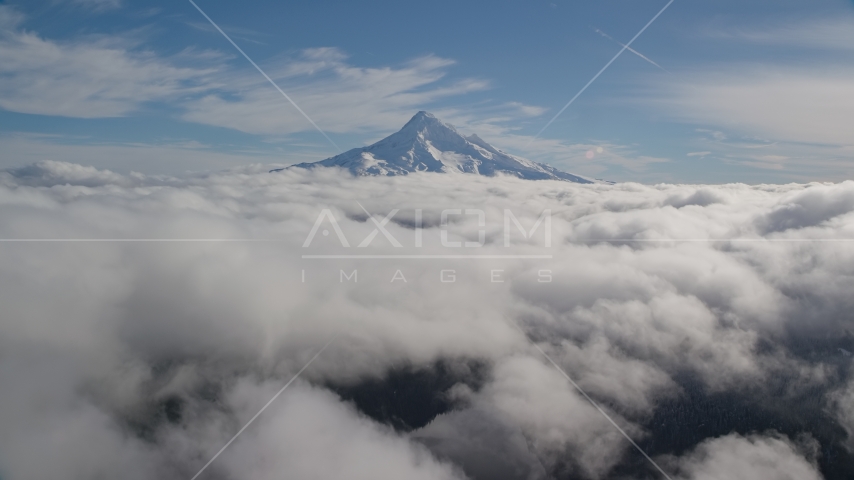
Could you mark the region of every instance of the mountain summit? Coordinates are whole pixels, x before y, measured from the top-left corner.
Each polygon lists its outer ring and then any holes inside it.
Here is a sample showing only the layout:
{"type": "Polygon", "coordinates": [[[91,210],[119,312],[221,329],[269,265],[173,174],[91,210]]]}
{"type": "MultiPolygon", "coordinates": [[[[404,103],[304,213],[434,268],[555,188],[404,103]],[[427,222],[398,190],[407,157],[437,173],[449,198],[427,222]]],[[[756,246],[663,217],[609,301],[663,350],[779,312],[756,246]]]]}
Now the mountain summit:
{"type": "Polygon", "coordinates": [[[535,180],[544,179],[555,179],[583,183],[594,183],[590,179],[560,171],[548,165],[535,162],[500,151],[475,135],[465,137],[458,133],[452,126],[441,121],[428,112],[420,111],[399,131],[369,146],[350,150],[344,153],[318,162],[297,164],[290,167],[313,168],[320,166],[345,168],[356,176],[405,175],[414,172],[466,173],[493,176],[499,173],[535,180]]]}

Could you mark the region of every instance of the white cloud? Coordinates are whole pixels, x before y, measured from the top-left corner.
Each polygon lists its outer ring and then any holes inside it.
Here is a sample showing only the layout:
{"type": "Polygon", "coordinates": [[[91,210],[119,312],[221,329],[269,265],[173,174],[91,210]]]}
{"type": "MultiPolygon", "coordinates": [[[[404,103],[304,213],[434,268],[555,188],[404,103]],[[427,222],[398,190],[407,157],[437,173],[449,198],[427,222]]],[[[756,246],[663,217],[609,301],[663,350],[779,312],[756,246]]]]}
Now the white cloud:
{"type": "MultiPolygon", "coordinates": [[[[320,127],[329,132],[370,132],[399,128],[420,108],[440,99],[485,89],[489,82],[473,79],[465,79],[439,85],[453,61],[433,56],[419,57],[397,67],[364,68],[348,64],[344,53],[335,47],[303,50],[298,58],[277,62],[278,65],[264,66],[270,75],[320,127]]],[[[314,129],[311,125],[254,70],[245,70],[244,74],[231,76],[224,93],[211,94],[184,104],[187,111],[183,118],[194,122],[225,127],[256,134],[281,135],[314,129]]]]}
{"type": "Polygon", "coordinates": [[[748,437],[733,434],[706,441],[684,458],[679,461],[681,469],[685,471],[684,478],[692,480],[745,480],[761,478],[771,480],[819,480],[823,478],[816,468],[814,459],[804,458],[797,447],[785,437],[752,435],[748,437]]]}
{"type": "Polygon", "coordinates": [[[854,71],[846,66],[844,59],[854,48],[854,31],[850,28],[851,18],[801,18],[782,21],[771,19],[765,22],[703,32],[706,37],[729,48],[750,47],[742,51],[746,56],[760,51],[761,57],[722,64],[706,63],[677,72],[666,78],[653,77],[627,101],[658,109],[675,121],[692,123],[703,127],[696,130],[707,137],[696,143],[696,149],[725,164],[736,164],[763,170],[774,170],[791,179],[829,179],[850,178],[854,147],[847,129],[854,112],[852,83],[854,71]],[[761,147],[763,152],[750,151],[761,147]]]}
{"type": "MultiPolygon", "coordinates": [[[[502,422],[516,428],[533,444],[531,449],[549,471],[558,464],[569,463],[569,470],[579,469],[585,475],[596,478],[605,474],[620,458],[622,452],[628,445],[622,436],[551,366],[534,357],[512,357],[498,363],[493,371],[494,381],[486,385],[473,400],[474,406],[449,420],[456,423],[460,418],[481,410],[492,413],[495,422],[502,422]]],[[[474,437],[474,441],[489,441],[489,439],[474,437]]],[[[617,419],[625,425],[625,421],[617,419]]]]}
{"type": "Polygon", "coordinates": [[[852,142],[849,133],[850,118],[854,118],[854,70],[843,67],[826,67],[810,69],[797,69],[769,66],[760,67],[745,64],[711,68],[684,74],[671,81],[662,83],[659,78],[646,101],[657,106],[680,120],[712,125],[787,143],[799,142],[850,146],[852,142]]]}
{"type": "Polygon", "coordinates": [[[71,0],[71,3],[76,4],[83,7],[91,9],[95,11],[101,11],[112,10],[117,9],[123,6],[123,0],[71,0]]]}
{"type": "MultiPolygon", "coordinates": [[[[509,479],[571,471],[603,479],[633,452],[589,404],[546,363],[512,324],[517,323],[636,439],[649,439],[656,426],[648,423],[666,402],[685,400],[684,377],[702,392],[736,395],[758,404],[839,390],[840,371],[821,343],[850,327],[853,253],[849,243],[805,240],[854,238],[854,183],[795,185],[593,185],[435,174],[356,179],[332,170],[268,172],[262,165],[182,178],[118,174],[57,161],[0,172],[0,238],[243,238],[274,241],[215,243],[3,243],[0,247],[0,352],[0,468],[5,478],[54,477],[61,471],[83,477],[188,478],[330,337],[341,336],[303,375],[308,384],[289,390],[213,465],[219,472],[263,478],[284,471],[332,476],[344,471],[422,478],[455,478],[452,462],[469,473],[503,467],[509,479]],[[412,245],[414,208],[425,209],[424,253],[448,253],[440,245],[438,214],[444,208],[483,208],[488,219],[484,254],[542,254],[541,236],[504,247],[503,208],[509,208],[529,227],[545,208],[553,210],[551,260],[449,261],[306,260],[301,253],[341,253],[336,235],[319,236],[308,250],[301,247],[321,208],[330,208],[353,245],[374,230],[353,198],[378,215],[401,209],[387,230],[404,244],[412,245]],[[480,361],[486,372],[479,386],[458,385],[446,394],[455,398],[454,409],[412,434],[395,433],[358,414],[323,388],[331,383],[356,384],[402,366],[425,369],[438,362],[480,361]],[[817,355],[803,356],[790,345],[815,339],[817,355]],[[181,414],[169,421],[164,411],[166,399],[176,399],[181,414]],[[359,270],[358,282],[340,282],[339,271],[359,270]],[[440,283],[440,270],[455,269],[456,284],[440,283]],[[491,269],[501,269],[505,283],[490,282],[491,269]],[[541,269],[552,270],[552,283],[537,281],[541,269]],[[389,282],[398,267],[408,283],[389,282]],[[787,378],[784,390],[775,390],[779,378],[787,378]],[[750,242],[728,242],[733,237],[756,239],[750,242]]],[[[669,465],[696,479],[794,473],[815,476],[811,458],[780,437],[728,437],[709,440],[669,465]]],[[[451,240],[477,238],[477,224],[452,224],[451,240]]],[[[392,253],[380,235],[365,252],[392,253]]],[[[843,420],[829,416],[821,420],[835,429],[843,420]]],[[[781,420],[800,413],[783,410],[781,420]]]]}
{"type": "Polygon", "coordinates": [[[695,148],[724,163],[780,172],[779,176],[797,181],[832,180],[851,177],[854,172],[854,148],[847,127],[854,116],[853,70],[835,65],[821,65],[796,69],[772,65],[741,64],[700,68],[693,71],[672,75],[668,81],[657,80],[627,102],[637,102],[662,111],[673,120],[709,127],[696,129],[702,136],[693,142],[695,148]]]}
{"type": "MultiPolygon", "coordinates": [[[[427,449],[386,427],[382,427],[355,412],[352,406],[344,404],[334,395],[328,392],[299,385],[289,392],[263,422],[229,453],[223,459],[223,466],[214,469],[227,471],[232,478],[278,479],[282,477],[308,479],[352,478],[357,479],[395,480],[403,478],[419,480],[451,480],[465,478],[458,470],[449,464],[436,460],[427,449]]],[[[249,418],[279,387],[274,384],[259,386],[247,382],[237,387],[234,396],[241,396],[243,417],[249,418]]],[[[211,442],[211,456],[220,448],[219,444],[211,442]]],[[[227,433],[219,442],[224,443],[228,437],[227,433]]]]}
{"type": "MultiPolygon", "coordinates": [[[[169,102],[181,109],[185,120],[262,135],[279,137],[314,129],[260,75],[239,58],[233,67],[224,64],[231,52],[221,53],[189,48],[169,58],[144,49],[131,35],[94,36],[61,41],[46,38],[20,27],[24,16],[10,7],[1,7],[0,15],[0,73],[7,78],[0,90],[0,107],[17,112],[85,118],[92,118],[130,115],[147,104],[169,102]]],[[[280,57],[262,63],[265,69],[323,129],[330,132],[371,134],[398,128],[417,110],[436,101],[488,88],[489,81],[469,78],[446,80],[448,70],[455,62],[429,54],[394,66],[364,68],[349,64],[345,53],[336,48],[310,48],[293,57],[280,57]]],[[[534,107],[516,104],[508,107],[531,115],[539,110],[534,107]]]]}
{"type": "Polygon", "coordinates": [[[151,52],[138,50],[126,39],[119,37],[107,37],[60,42],[44,38],[35,33],[21,29],[18,24],[22,18],[10,7],[2,6],[0,15],[5,19],[0,30],[0,73],[4,78],[0,91],[0,107],[17,112],[85,118],[108,117],[127,115],[148,102],[168,100],[195,91],[214,70],[209,68],[178,67],[151,52]]]}
{"type": "Polygon", "coordinates": [[[850,27],[853,19],[849,14],[848,18],[819,18],[807,19],[801,18],[793,22],[762,25],[752,24],[748,27],[727,29],[708,33],[713,38],[734,40],[770,46],[804,48],[822,51],[849,51],[854,50],[854,30],[850,27]]]}
{"type": "MultiPolygon", "coordinates": [[[[149,104],[170,103],[184,120],[242,131],[290,143],[288,163],[326,158],[330,151],[294,146],[292,135],[315,130],[281,95],[239,57],[231,57],[231,52],[204,51],[190,48],[168,58],[143,49],[131,36],[103,36],[57,41],[20,28],[21,15],[8,7],[2,9],[4,27],[0,36],[0,71],[9,77],[0,90],[0,107],[18,112],[88,118],[130,115],[149,104]]],[[[394,66],[362,67],[350,63],[344,50],[332,47],[306,49],[292,56],[281,56],[261,62],[263,67],[323,130],[336,134],[356,134],[376,140],[400,128],[417,110],[434,107],[443,100],[489,89],[490,81],[474,78],[450,78],[453,60],[428,54],[394,66]]],[[[607,142],[572,143],[517,134],[519,121],[541,116],[546,111],[542,107],[515,102],[485,102],[463,108],[438,108],[437,113],[443,118],[504,148],[585,175],[597,176],[611,166],[637,173],[668,159],[645,156],[628,147],[607,142]]],[[[19,164],[44,159],[32,157],[54,148],[31,141],[32,151],[23,150],[18,140],[15,147],[21,154],[4,159],[19,164]]],[[[93,155],[122,157],[117,145],[90,145],[93,155]]],[[[125,166],[98,161],[97,165],[125,170],[125,166]]],[[[213,168],[221,168],[238,164],[218,162],[213,168]]],[[[82,153],[84,148],[76,144],[72,149],[82,153]]],[[[187,164],[179,169],[200,168],[187,164]]],[[[76,161],[79,157],[62,158],[76,161]]]]}
{"type": "MultiPolygon", "coordinates": [[[[846,432],[848,437],[847,442],[848,449],[854,449],[854,381],[850,381],[829,395],[829,405],[839,422],[846,432]]],[[[843,352],[839,352],[846,356],[850,355],[850,351],[848,355],[843,352]]]]}
{"type": "Polygon", "coordinates": [[[719,43],[729,41],[728,47],[749,46],[749,52],[761,47],[761,52],[774,52],[755,60],[743,60],[722,64],[704,64],[678,72],[666,78],[652,78],[627,101],[658,109],[675,121],[692,123],[704,127],[696,130],[708,137],[694,147],[727,164],[738,164],[764,170],[775,170],[792,179],[836,179],[850,178],[854,147],[847,128],[854,115],[854,90],[851,86],[854,74],[843,59],[854,47],[854,32],[850,27],[850,19],[838,18],[803,18],[785,22],[776,21],[704,32],[707,37],[719,43]],[[775,60],[779,57],[789,59],[785,63],[775,60]],[[761,153],[750,150],[764,148],[761,153]]]}

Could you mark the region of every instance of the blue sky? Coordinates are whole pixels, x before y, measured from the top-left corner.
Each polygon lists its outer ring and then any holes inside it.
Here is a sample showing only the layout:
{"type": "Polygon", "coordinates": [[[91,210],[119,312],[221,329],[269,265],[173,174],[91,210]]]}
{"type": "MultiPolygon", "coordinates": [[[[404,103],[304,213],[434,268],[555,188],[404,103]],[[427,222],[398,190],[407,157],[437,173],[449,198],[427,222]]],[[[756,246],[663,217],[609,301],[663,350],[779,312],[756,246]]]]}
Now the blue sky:
{"type": "MultiPolygon", "coordinates": [[[[666,4],[665,0],[607,0],[592,2],[541,0],[502,2],[449,1],[295,2],[198,0],[199,5],[345,150],[371,143],[399,129],[417,110],[429,110],[465,133],[476,133],[499,148],[573,172],[620,181],[721,183],[740,182],[842,181],[854,176],[854,2],[838,0],[678,0],[631,46],[658,66],[633,53],[626,52],[538,138],[532,138],[622,47],[666,4]]],[[[69,0],[0,1],[0,169],[48,159],[88,164],[123,172],[166,173],[218,169],[249,163],[287,164],[329,158],[337,152],[187,1],[69,0]]]]}

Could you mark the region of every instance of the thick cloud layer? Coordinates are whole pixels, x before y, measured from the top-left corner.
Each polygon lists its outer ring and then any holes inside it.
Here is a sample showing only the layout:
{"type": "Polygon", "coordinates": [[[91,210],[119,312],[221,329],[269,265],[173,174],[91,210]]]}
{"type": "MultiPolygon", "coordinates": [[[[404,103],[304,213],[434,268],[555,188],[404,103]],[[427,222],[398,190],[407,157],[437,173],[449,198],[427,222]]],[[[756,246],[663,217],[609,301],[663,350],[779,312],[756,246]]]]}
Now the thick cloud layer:
{"type": "MultiPolygon", "coordinates": [[[[0,173],[0,238],[42,240],[0,243],[0,478],[191,478],[329,339],[336,339],[301,376],[202,476],[213,478],[628,478],[658,475],[620,433],[532,346],[534,342],[675,478],[844,478],[854,424],[850,406],[854,247],[854,183],[796,185],[582,185],[460,175],[354,178],[333,170],[268,172],[261,166],[186,178],[127,176],[66,163],[48,162],[0,173]],[[431,387],[441,406],[424,422],[414,422],[385,404],[373,409],[342,394],[374,381],[392,394],[410,387],[387,380],[394,371],[435,372],[439,363],[451,386],[431,387]],[[546,209],[551,212],[551,243],[545,246],[545,221],[526,239],[508,216],[510,247],[505,244],[505,208],[527,232],[546,209]],[[308,258],[304,255],[444,255],[440,258],[308,258]],[[482,225],[465,209],[483,210],[482,225]],[[486,255],[490,258],[459,259],[447,255],[486,255]],[[460,209],[444,221],[444,209],[460,209]],[[49,242],[44,239],[109,240],[49,242]]],[[[416,396],[398,403],[417,405],[416,396]]]]}

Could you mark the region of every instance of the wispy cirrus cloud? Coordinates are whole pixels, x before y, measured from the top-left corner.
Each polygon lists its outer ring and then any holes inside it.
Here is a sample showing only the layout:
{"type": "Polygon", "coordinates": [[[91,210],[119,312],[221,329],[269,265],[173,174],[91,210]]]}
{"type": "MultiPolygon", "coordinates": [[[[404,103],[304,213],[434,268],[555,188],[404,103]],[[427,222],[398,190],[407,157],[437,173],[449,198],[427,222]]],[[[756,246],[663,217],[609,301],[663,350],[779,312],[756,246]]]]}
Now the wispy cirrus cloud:
{"type": "Polygon", "coordinates": [[[787,171],[792,179],[825,179],[847,177],[853,173],[854,141],[850,134],[851,121],[854,117],[854,69],[843,66],[825,64],[810,69],[768,64],[744,64],[722,66],[704,66],[692,71],[677,73],[664,80],[656,78],[628,101],[662,112],[674,121],[700,126],[694,148],[726,162],[755,168],[787,171]]]}
{"type": "MultiPolygon", "coordinates": [[[[280,59],[277,64],[263,66],[268,73],[324,130],[339,133],[368,132],[398,128],[409,119],[416,109],[445,98],[483,90],[489,87],[489,81],[471,78],[442,82],[455,61],[431,55],[423,56],[393,67],[359,67],[348,63],[346,54],[338,48],[315,48],[301,51],[293,59],[280,59]]],[[[310,130],[311,126],[289,106],[284,103],[256,72],[245,70],[240,73],[232,72],[226,82],[228,86],[219,91],[185,103],[186,112],[182,118],[194,122],[230,128],[250,133],[266,135],[282,135],[310,130]]]]}
{"type": "Polygon", "coordinates": [[[142,49],[129,37],[113,36],[86,37],[77,40],[59,41],[48,39],[20,27],[24,17],[10,7],[0,7],[0,74],[5,79],[0,86],[0,107],[14,112],[82,118],[113,117],[127,115],[149,102],[169,100],[208,87],[213,80],[209,77],[217,69],[209,65],[205,67],[180,66],[150,51],[142,49]]]}
{"type": "Polygon", "coordinates": [[[667,77],[650,77],[625,100],[630,103],[657,110],[675,122],[696,125],[699,136],[692,148],[707,153],[701,156],[762,170],[779,170],[793,179],[818,179],[848,177],[853,173],[854,143],[849,132],[854,113],[854,71],[846,60],[854,49],[854,29],[849,18],[833,18],[779,19],[763,23],[704,30],[698,34],[705,40],[714,42],[722,48],[738,48],[742,59],[725,63],[704,62],[692,67],[688,66],[667,77]],[[768,51],[778,52],[773,56],[766,55],[768,51]]]}
{"type": "Polygon", "coordinates": [[[714,66],[679,75],[676,79],[662,83],[661,78],[649,87],[649,95],[640,97],[640,102],[651,103],[678,119],[691,122],[715,125],[779,141],[834,145],[849,145],[853,143],[850,133],[850,123],[854,115],[854,69],[840,66],[809,70],[770,65],[760,66],[742,64],[724,67],[714,66]]]}
{"type": "MultiPolygon", "coordinates": [[[[269,160],[290,163],[324,159],[330,152],[315,145],[300,145],[295,135],[313,131],[313,127],[247,64],[227,50],[202,50],[191,47],[167,57],[140,47],[142,41],[134,35],[87,36],[68,41],[51,39],[21,28],[24,17],[12,7],[0,8],[4,20],[0,24],[0,70],[9,80],[0,87],[0,107],[14,112],[83,118],[129,116],[144,108],[170,105],[170,114],[189,122],[237,130],[288,144],[288,156],[269,160]]],[[[363,67],[351,61],[344,49],[330,47],[306,49],[260,61],[264,69],[326,132],[351,135],[345,148],[370,143],[399,129],[419,109],[429,109],[469,133],[477,133],[496,145],[516,153],[588,175],[597,175],[614,166],[637,172],[664,159],[637,154],[633,148],[606,141],[539,139],[520,134],[523,122],[543,115],[548,109],[516,101],[496,101],[482,98],[453,108],[447,105],[473,93],[482,93],[492,86],[488,79],[452,76],[455,60],[427,54],[395,65],[363,67]]],[[[28,157],[11,159],[11,165],[46,159],[33,157],[34,152],[50,152],[50,158],[63,158],[54,154],[57,142],[26,139],[33,147],[28,153],[20,148],[22,140],[2,139],[28,157]]],[[[135,159],[142,150],[140,145],[99,144],[84,148],[75,144],[73,161],[86,161],[76,154],[88,149],[97,159],[117,149],[128,150],[135,159]]],[[[148,146],[161,151],[164,142],[148,146]]],[[[246,159],[238,155],[230,166],[246,159]]]]}
{"type": "MultiPolygon", "coordinates": [[[[284,135],[311,130],[303,118],[282,102],[261,76],[241,63],[228,64],[232,54],[189,48],[177,55],[167,57],[141,48],[138,39],[120,35],[82,37],[72,40],[53,40],[22,28],[24,16],[10,7],[0,7],[0,73],[6,78],[0,88],[0,107],[14,112],[82,118],[127,116],[150,103],[167,102],[181,109],[184,120],[262,135],[284,135]]],[[[346,53],[336,48],[312,48],[287,56],[280,56],[262,63],[272,77],[329,131],[340,133],[370,133],[399,127],[418,109],[440,100],[486,89],[490,86],[487,80],[469,78],[447,80],[448,71],[455,61],[431,55],[422,56],[395,66],[361,67],[348,63],[346,53]]]]}
{"type": "MultiPolygon", "coordinates": [[[[178,108],[182,118],[192,122],[228,128],[263,136],[284,136],[312,129],[299,114],[281,100],[259,74],[239,63],[229,64],[232,54],[189,47],[176,55],[166,56],[141,48],[139,40],[131,35],[88,36],[70,40],[54,40],[23,29],[24,15],[10,7],[0,7],[0,73],[6,78],[0,88],[0,107],[13,112],[81,118],[94,118],[128,116],[150,104],[167,103],[178,108]]],[[[418,109],[436,101],[488,88],[489,81],[469,78],[448,81],[447,76],[453,60],[430,55],[415,58],[396,66],[361,67],[348,63],[346,54],[338,48],[315,48],[263,62],[270,75],[330,132],[376,134],[398,128],[418,109]]]]}
{"type": "Polygon", "coordinates": [[[787,22],[761,26],[753,25],[746,27],[731,27],[707,32],[708,36],[718,39],[746,42],[760,45],[789,47],[835,51],[854,51],[854,29],[852,25],[854,15],[847,18],[827,18],[799,19],[787,22]]]}
{"type": "Polygon", "coordinates": [[[123,6],[123,0],[71,0],[71,3],[83,7],[96,11],[101,11],[112,10],[120,8],[123,6]]]}

